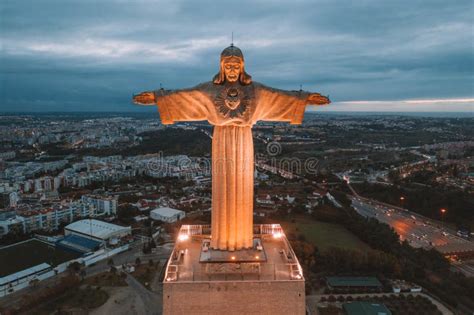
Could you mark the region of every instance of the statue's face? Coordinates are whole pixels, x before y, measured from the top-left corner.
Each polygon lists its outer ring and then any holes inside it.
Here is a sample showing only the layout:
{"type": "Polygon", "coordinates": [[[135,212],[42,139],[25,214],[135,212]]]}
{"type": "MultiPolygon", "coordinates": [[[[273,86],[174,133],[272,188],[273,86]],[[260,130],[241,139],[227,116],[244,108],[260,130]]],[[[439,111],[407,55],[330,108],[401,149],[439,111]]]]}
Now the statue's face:
{"type": "Polygon", "coordinates": [[[238,58],[233,57],[228,60],[224,61],[224,70],[225,76],[227,81],[232,83],[238,81],[240,74],[242,66],[242,61],[238,58]]]}

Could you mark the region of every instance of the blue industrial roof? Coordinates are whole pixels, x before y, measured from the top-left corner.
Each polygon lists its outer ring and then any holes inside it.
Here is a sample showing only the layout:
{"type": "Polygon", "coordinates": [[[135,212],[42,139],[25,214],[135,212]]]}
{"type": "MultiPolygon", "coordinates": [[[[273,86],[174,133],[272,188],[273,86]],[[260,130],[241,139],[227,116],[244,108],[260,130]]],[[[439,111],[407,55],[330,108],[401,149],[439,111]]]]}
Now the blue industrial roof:
{"type": "Polygon", "coordinates": [[[83,252],[90,252],[98,248],[101,244],[101,243],[102,242],[91,239],[79,236],[80,235],[71,234],[66,236],[59,242],[59,245],[78,251],[83,252]]]}

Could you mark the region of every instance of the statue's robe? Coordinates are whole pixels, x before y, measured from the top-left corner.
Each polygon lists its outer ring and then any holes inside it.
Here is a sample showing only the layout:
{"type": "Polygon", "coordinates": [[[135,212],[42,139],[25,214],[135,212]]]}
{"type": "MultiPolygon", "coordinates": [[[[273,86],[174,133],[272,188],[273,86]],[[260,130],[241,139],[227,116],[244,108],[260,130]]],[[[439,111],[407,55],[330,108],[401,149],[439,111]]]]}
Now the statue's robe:
{"type": "Polygon", "coordinates": [[[212,201],[211,248],[225,250],[236,250],[253,247],[253,207],[254,185],[254,148],[251,128],[258,121],[275,121],[288,122],[292,124],[301,124],[307,102],[308,93],[301,91],[286,91],[270,88],[255,82],[244,86],[239,83],[218,85],[211,82],[207,82],[190,89],[178,90],[155,90],[155,96],[161,119],[163,124],[171,124],[182,121],[199,121],[206,120],[211,124],[215,126],[212,141],[212,201]],[[228,97],[230,88],[235,88],[238,92],[238,96],[232,95],[228,97]],[[240,105],[231,110],[236,103],[240,105]]]}

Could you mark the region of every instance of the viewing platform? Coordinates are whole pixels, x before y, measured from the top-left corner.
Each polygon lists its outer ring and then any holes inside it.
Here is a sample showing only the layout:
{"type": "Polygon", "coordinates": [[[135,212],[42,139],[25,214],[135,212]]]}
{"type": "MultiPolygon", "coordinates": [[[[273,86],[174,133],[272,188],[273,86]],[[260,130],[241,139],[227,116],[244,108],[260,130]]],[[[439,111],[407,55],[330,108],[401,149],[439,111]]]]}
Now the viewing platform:
{"type": "Polygon", "coordinates": [[[304,281],[301,267],[280,225],[276,224],[267,224],[263,225],[254,225],[254,231],[253,248],[234,251],[213,250],[210,246],[210,225],[183,225],[180,230],[172,253],[166,269],[165,282],[223,281],[228,280],[238,281],[253,280],[288,281],[304,281]]]}
{"type": "Polygon", "coordinates": [[[170,258],[167,264],[163,287],[163,306],[164,314],[217,314],[225,309],[227,315],[234,314],[252,314],[257,312],[261,314],[305,314],[305,282],[301,267],[291,246],[279,224],[253,225],[253,248],[233,251],[215,250],[210,247],[211,229],[210,225],[183,225],[180,230],[170,258]]]}

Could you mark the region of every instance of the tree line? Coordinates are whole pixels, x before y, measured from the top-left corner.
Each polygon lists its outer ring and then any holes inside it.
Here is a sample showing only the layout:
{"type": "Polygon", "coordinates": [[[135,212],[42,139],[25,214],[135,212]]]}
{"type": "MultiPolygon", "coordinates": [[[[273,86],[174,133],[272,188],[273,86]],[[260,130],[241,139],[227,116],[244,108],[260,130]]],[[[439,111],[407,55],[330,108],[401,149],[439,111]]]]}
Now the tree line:
{"type": "Polygon", "coordinates": [[[391,227],[372,218],[364,218],[351,208],[347,207],[349,200],[339,200],[345,207],[341,208],[332,207],[327,204],[316,209],[311,215],[321,221],[341,224],[359,238],[370,246],[373,250],[366,252],[337,248],[321,251],[313,244],[308,245],[304,239],[299,238],[292,241],[296,253],[305,269],[318,274],[347,275],[373,275],[383,278],[387,277],[403,279],[420,285],[452,306],[464,309],[474,309],[474,279],[468,278],[461,274],[450,271],[450,265],[446,258],[434,249],[429,250],[411,247],[406,241],[400,242],[399,236],[391,227]],[[332,215],[326,215],[331,207],[332,215]]]}

